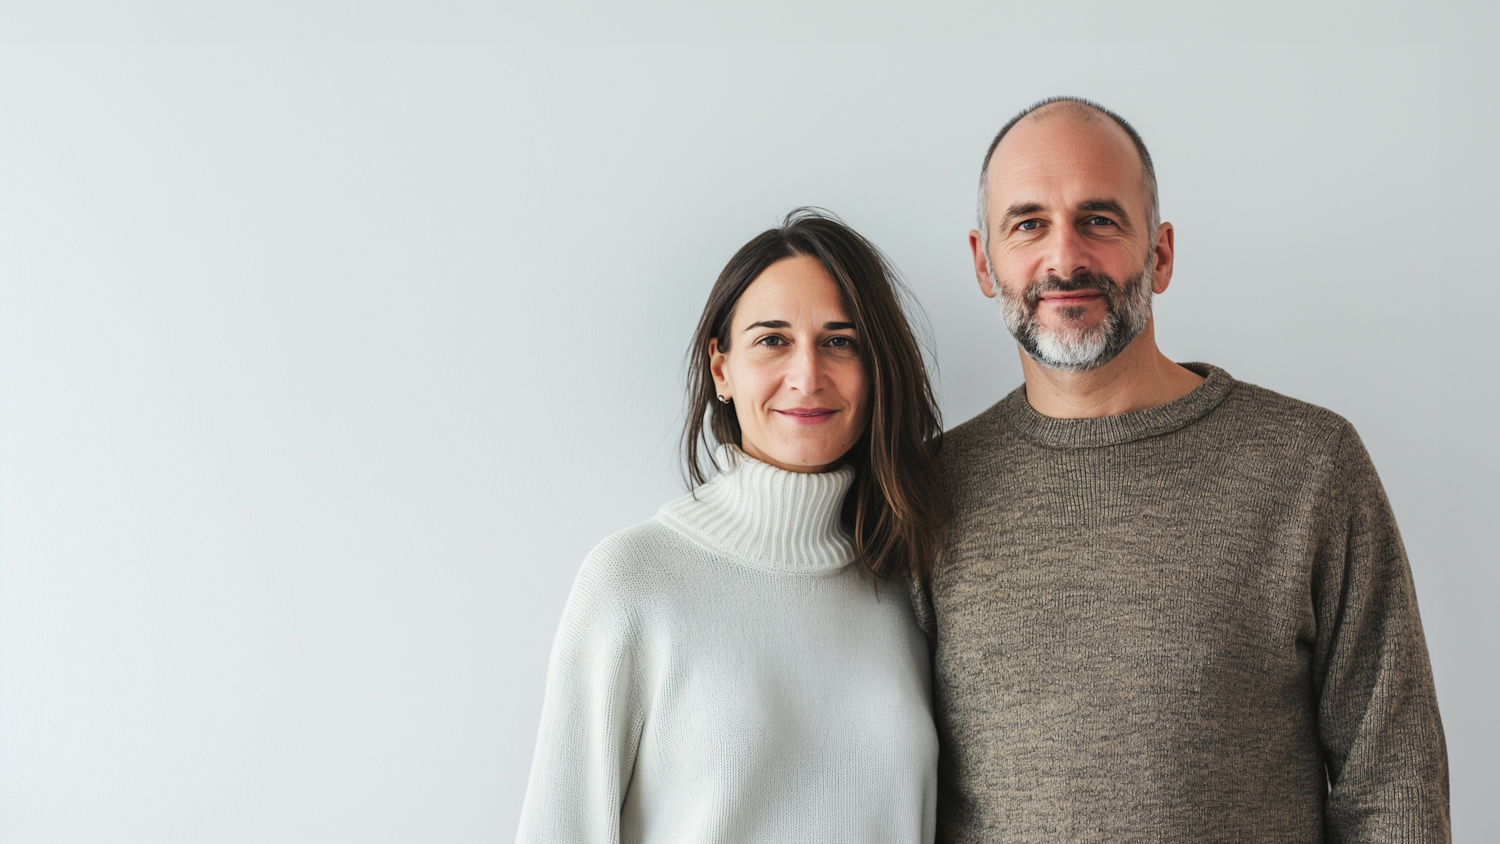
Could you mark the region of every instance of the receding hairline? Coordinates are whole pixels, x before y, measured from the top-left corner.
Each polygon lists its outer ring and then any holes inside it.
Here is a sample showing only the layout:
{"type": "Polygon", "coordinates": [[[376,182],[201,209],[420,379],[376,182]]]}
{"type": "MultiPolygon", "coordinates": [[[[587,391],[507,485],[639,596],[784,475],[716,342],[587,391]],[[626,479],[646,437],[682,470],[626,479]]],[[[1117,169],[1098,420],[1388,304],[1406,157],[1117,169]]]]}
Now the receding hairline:
{"type": "Polygon", "coordinates": [[[1035,107],[1021,117],[1018,123],[1027,120],[1040,121],[1064,113],[1088,121],[1111,117],[1104,108],[1088,102],[1070,99],[1053,99],[1035,107]]]}
{"type": "Polygon", "coordinates": [[[1154,178],[1154,169],[1151,165],[1151,159],[1139,134],[1130,123],[1121,116],[1100,104],[1087,99],[1064,96],[1046,98],[1035,103],[1013,116],[998,132],[987,149],[981,169],[981,177],[987,174],[989,165],[997,148],[1011,130],[1024,121],[1038,122],[1063,116],[1072,117],[1089,123],[1105,119],[1123,131],[1136,149],[1144,169],[1154,178]]]}
{"type": "Polygon", "coordinates": [[[984,157],[979,179],[980,203],[978,210],[982,236],[987,237],[988,232],[983,230],[987,214],[986,210],[988,169],[996,149],[1013,128],[1025,120],[1041,121],[1066,116],[1088,122],[1096,122],[1105,119],[1124,132],[1134,147],[1142,170],[1141,174],[1146,195],[1147,215],[1154,224],[1159,218],[1159,202],[1157,182],[1153,162],[1144,142],[1137,130],[1122,116],[1097,102],[1083,98],[1068,96],[1054,96],[1035,102],[1011,118],[994,137],[984,157]]]}

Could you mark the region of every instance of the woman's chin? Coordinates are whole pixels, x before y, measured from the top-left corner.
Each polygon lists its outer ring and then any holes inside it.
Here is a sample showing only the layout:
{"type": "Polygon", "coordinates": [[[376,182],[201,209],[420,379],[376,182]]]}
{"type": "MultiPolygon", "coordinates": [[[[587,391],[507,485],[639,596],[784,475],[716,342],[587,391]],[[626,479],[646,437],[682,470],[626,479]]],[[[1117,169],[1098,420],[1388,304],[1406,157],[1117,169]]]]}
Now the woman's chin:
{"type": "Polygon", "coordinates": [[[784,469],[797,472],[817,472],[826,470],[839,462],[848,451],[849,446],[841,440],[833,443],[789,443],[773,445],[770,449],[761,449],[761,460],[784,469]]]}

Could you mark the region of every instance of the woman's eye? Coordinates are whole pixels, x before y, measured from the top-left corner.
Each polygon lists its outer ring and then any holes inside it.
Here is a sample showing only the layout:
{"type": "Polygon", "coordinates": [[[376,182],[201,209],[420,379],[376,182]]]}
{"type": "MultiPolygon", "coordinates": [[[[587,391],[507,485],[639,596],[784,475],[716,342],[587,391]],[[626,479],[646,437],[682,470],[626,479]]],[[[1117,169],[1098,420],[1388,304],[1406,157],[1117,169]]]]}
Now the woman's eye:
{"type": "Polygon", "coordinates": [[[1022,231],[1031,231],[1036,229],[1041,224],[1036,220],[1027,220],[1020,223],[1017,228],[1022,231]]]}
{"type": "Polygon", "coordinates": [[[828,345],[838,348],[851,348],[854,344],[854,339],[846,336],[836,336],[829,339],[828,345]]]}
{"type": "Polygon", "coordinates": [[[770,346],[778,346],[785,345],[785,340],[778,336],[772,335],[763,338],[757,342],[761,345],[770,346]]]}

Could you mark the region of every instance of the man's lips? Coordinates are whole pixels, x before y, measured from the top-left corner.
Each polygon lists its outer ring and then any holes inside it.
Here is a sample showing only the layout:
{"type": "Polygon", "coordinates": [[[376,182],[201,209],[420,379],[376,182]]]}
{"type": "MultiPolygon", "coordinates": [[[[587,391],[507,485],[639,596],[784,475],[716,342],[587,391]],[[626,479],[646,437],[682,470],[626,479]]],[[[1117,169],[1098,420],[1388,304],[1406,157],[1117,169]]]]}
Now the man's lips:
{"type": "Polygon", "coordinates": [[[778,409],[774,411],[797,424],[819,424],[828,420],[839,411],[829,408],[815,407],[799,408],[778,409]]]}
{"type": "Polygon", "coordinates": [[[1041,300],[1045,302],[1052,302],[1058,304],[1082,304],[1096,299],[1103,298],[1103,294],[1097,291],[1089,290],[1077,290],[1079,291],[1049,292],[1042,295],[1041,300]]]}

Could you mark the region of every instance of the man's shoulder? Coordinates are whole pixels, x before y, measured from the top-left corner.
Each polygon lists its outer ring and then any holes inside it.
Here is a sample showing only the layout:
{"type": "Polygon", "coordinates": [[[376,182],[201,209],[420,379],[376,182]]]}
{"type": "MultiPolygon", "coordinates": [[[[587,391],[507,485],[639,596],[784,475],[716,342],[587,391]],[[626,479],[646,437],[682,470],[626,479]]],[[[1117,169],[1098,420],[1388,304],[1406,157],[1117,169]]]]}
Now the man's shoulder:
{"type": "MultiPolygon", "coordinates": [[[[964,463],[979,453],[993,451],[998,440],[1003,437],[1007,429],[1004,410],[1006,403],[1012,400],[1013,393],[978,414],[944,433],[938,460],[940,465],[952,463],[964,463]]],[[[1017,391],[1025,391],[1023,386],[1017,391]]]]}
{"type": "Polygon", "coordinates": [[[1355,433],[1352,424],[1342,416],[1324,407],[1247,382],[1236,381],[1233,389],[1225,399],[1205,420],[1211,429],[1220,429],[1238,438],[1266,439],[1317,450],[1331,449],[1346,436],[1355,433]]]}
{"type": "MultiPolygon", "coordinates": [[[[1167,434],[1230,444],[1260,442],[1276,445],[1278,452],[1290,447],[1295,451],[1327,452],[1344,440],[1358,438],[1350,422],[1331,410],[1252,383],[1231,379],[1231,386],[1223,400],[1202,417],[1167,434]]],[[[938,460],[944,476],[960,470],[966,473],[986,467],[1001,459],[1006,449],[1023,443],[1006,419],[1012,403],[1025,400],[1023,386],[972,418],[945,432],[938,460]]],[[[1205,441],[1204,447],[1219,447],[1205,441]]]]}

